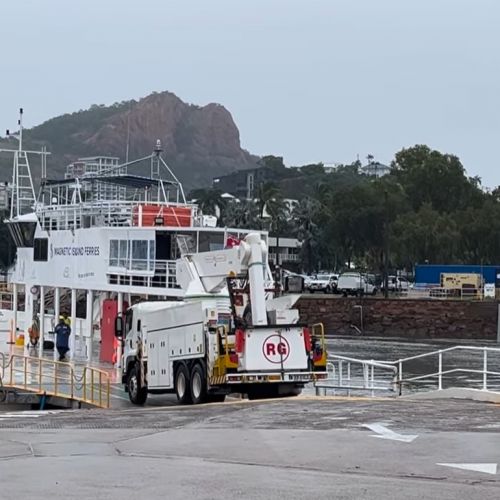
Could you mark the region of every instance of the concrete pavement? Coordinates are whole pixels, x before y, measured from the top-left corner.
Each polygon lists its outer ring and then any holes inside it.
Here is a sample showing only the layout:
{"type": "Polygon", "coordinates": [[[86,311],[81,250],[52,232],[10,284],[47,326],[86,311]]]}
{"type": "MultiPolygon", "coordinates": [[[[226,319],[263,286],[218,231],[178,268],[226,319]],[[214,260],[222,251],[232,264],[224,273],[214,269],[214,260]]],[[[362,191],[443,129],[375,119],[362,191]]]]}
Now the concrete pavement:
{"type": "Polygon", "coordinates": [[[182,499],[193,497],[204,499],[239,497],[254,499],[330,499],[334,498],[357,499],[500,499],[500,475],[495,465],[500,463],[500,405],[465,401],[424,401],[294,398],[264,402],[240,402],[192,407],[154,407],[112,411],[94,410],[13,413],[0,415],[0,498],[131,499],[143,498],[182,499]],[[396,440],[393,436],[414,436],[411,442],[396,440]],[[454,466],[469,465],[467,470],[454,466]]]}

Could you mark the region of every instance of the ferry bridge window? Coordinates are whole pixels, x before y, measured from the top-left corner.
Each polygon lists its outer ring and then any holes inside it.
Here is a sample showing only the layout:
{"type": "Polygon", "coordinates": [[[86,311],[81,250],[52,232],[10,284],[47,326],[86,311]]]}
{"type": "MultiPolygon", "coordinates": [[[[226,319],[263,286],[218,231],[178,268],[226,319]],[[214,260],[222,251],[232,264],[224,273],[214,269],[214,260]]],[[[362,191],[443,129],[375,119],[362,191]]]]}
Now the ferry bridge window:
{"type": "Polygon", "coordinates": [[[48,238],[34,238],[34,261],[48,261],[48,238]]]}
{"type": "Polygon", "coordinates": [[[148,240],[132,240],[131,267],[132,270],[147,270],[148,254],[148,240]]]}
{"type": "Polygon", "coordinates": [[[119,240],[110,240],[110,252],[109,250],[110,260],[109,265],[113,267],[117,267],[118,265],[118,258],[119,244],[119,240]]]}
{"type": "Polygon", "coordinates": [[[155,244],[155,240],[149,240],[149,253],[148,270],[150,271],[154,271],[155,267],[155,250],[156,252],[155,244]]]}
{"type": "Polygon", "coordinates": [[[224,248],[224,232],[208,232],[200,231],[199,236],[199,247],[198,251],[201,252],[219,250],[224,248]]]}
{"type": "Polygon", "coordinates": [[[29,247],[33,247],[33,243],[36,226],[36,222],[20,222],[19,225],[22,234],[24,245],[22,246],[29,247]]]}
{"type": "Polygon", "coordinates": [[[119,240],[118,266],[123,267],[127,267],[128,263],[128,241],[126,240],[119,240]]]}
{"type": "Polygon", "coordinates": [[[110,240],[109,255],[109,263],[110,267],[119,267],[139,271],[153,271],[155,267],[155,240],[110,240]]]}

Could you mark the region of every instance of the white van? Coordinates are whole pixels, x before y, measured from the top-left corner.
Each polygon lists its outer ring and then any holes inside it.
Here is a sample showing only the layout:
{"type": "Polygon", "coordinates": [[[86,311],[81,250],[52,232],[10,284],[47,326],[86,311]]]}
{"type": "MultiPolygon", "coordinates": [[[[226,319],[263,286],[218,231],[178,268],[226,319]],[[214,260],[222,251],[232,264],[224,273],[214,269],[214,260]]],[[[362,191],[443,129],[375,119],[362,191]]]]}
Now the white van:
{"type": "Polygon", "coordinates": [[[359,295],[368,294],[375,295],[378,289],[363,275],[359,273],[352,272],[348,272],[340,275],[338,282],[338,291],[345,296],[350,295],[359,295]]]}

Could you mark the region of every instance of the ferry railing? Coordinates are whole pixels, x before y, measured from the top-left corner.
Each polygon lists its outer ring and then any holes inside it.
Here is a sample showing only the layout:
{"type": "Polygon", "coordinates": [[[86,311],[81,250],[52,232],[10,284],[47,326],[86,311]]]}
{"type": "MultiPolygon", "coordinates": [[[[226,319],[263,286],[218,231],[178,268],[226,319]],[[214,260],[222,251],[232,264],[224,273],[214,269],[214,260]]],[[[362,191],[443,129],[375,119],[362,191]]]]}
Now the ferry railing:
{"type": "Polygon", "coordinates": [[[327,366],[327,378],[315,383],[316,395],[325,395],[329,391],[337,392],[340,391],[346,392],[349,397],[353,393],[362,393],[369,392],[373,397],[376,392],[381,392],[395,393],[397,388],[397,367],[390,363],[381,362],[372,360],[364,360],[338,355],[329,355],[327,366]]]}
{"type": "Polygon", "coordinates": [[[100,226],[131,226],[133,222],[134,209],[139,206],[144,204],[158,206],[159,212],[162,208],[171,207],[190,207],[192,210],[191,216],[193,219],[197,217],[197,209],[196,205],[175,202],[153,201],[142,202],[123,200],[97,200],[77,204],[45,205],[38,207],[37,213],[43,228],[48,230],[55,229],[59,230],[64,229],[72,229],[82,227],[83,221],[83,217],[95,217],[93,225],[100,226]],[[55,227],[51,227],[53,223],[55,227]]]}
{"type": "Polygon", "coordinates": [[[500,367],[500,348],[472,346],[456,346],[400,359],[392,363],[397,369],[397,382],[400,396],[403,391],[403,387],[422,384],[429,388],[429,383],[438,390],[443,390],[445,380],[452,388],[478,388],[483,391],[500,390],[500,370],[491,368],[494,362],[495,366],[500,367]],[[415,368],[407,368],[408,364],[419,360],[430,360],[437,369],[430,372],[421,374],[415,374],[415,368]],[[451,353],[477,353],[478,357],[470,356],[461,362],[469,365],[460,365],[458,361],[446,359],[451,353]],[[468,375],[473,375],[473,379],[462,380],[468,375]],[[450,367],[446,369],[445,362],[448,361],[450,367]]]}
{"type": "Polygon", "coordinates": [[[92,367],[86,366],[79,368],[64,362],[60,362],[42,358],[12,354],[8,359],[2,354],[0,369],[0,378],[4,391],[8,388],[22,390],[40,395],[57,397],[83,403],[102,408],[110,408],[110,377],[105,371],[92,367]]]}
{"type": "Polygon", "coordinates": [[[132,260],[128,259],[124,262],[120,262],[119,258],[114,257],[108,260],[108,280],[111,280],[111,276],[115,280],[119,279],[121,284],[137,286],[144,286],[156,288],[173,288],[177,286],[176,273],[176,260],[159,260],[135,259],[132,260]],[[125,265],[117,265],[121,263],[125,265]]]}

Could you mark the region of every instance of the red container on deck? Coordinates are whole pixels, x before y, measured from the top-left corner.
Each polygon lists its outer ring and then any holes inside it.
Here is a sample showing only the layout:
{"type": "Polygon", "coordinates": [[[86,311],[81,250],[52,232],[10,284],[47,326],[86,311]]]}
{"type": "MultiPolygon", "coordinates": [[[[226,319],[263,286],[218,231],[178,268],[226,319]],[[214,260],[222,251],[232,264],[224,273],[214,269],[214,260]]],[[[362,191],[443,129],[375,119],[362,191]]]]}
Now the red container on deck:
{"type": "Polygon", "coordinates": [[[143,226],[147,227],[156,226],[181,227],[188,227],[192,226],[192,208],[184,206],[163,206],[147,204],[143,204],[133,207],[133,226],[143,226]]]}

